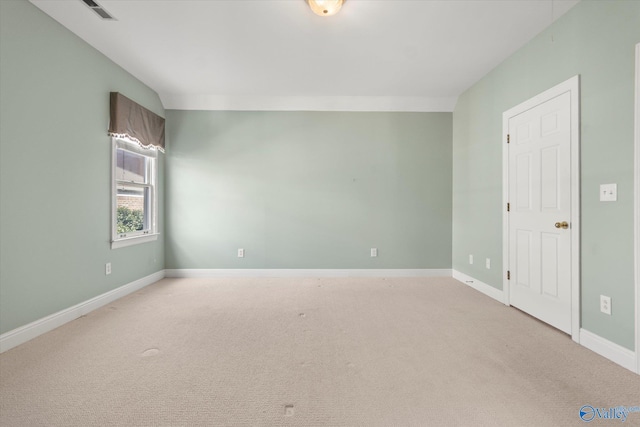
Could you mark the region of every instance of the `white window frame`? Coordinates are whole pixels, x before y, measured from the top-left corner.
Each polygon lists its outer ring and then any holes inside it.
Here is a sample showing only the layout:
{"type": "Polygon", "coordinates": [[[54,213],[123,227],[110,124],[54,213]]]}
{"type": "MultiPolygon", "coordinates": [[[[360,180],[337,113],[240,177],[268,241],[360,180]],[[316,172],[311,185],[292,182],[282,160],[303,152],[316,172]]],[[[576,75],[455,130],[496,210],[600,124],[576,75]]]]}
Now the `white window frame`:
{"type": "MultiPolygon", "coordinates": [[[[147,149],[142,147],[138,144],[121,138],[112,137],[112,152],[111,197],[112,201],[111,206],[111,248],[115,249],[157,240],[159,234],[157,226],[158,218],[157,185],[158,179],[157,154],[157,150],[152,148],[147,149]],[[136,154],[142,155],[148,158],[149,176],[149,183],[143,186],[150,188],[149,215],[149,228],[142,231],[127,233],[117,233],[117,185],[119,181],[116,176],[117,162],[117,150],[118,148],[127,150],[136,154]]],[[[127,183],[127,185],[139,185],[134,183],[127,183]]]]}

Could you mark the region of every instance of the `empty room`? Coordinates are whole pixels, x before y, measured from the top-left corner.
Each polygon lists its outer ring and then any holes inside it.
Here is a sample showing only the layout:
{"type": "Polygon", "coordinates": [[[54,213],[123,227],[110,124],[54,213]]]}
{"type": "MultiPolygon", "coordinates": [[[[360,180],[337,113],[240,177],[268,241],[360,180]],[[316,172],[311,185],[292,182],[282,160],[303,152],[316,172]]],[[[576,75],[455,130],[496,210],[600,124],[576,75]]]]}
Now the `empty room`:
{"type": "Polygon", "coordinates": [[[0,426],[517,426],[640,425],[640,0],[0,0],[0,426]]]}

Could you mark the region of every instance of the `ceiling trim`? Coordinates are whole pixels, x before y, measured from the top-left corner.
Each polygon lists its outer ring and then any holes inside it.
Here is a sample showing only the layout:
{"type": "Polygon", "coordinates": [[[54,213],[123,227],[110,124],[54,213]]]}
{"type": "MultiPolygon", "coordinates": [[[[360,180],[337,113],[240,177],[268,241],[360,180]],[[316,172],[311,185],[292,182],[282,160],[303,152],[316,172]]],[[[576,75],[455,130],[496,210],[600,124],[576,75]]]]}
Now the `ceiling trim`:
{"type": "Polygon", "coordinates": [[[165,109],[184,110],[242,111],[342,111],[365,112],[452,112],[458,98],[402,97],[368,96],[230,96],[208,95],[177,95],[161,95],[161,99],[165,109]]]}

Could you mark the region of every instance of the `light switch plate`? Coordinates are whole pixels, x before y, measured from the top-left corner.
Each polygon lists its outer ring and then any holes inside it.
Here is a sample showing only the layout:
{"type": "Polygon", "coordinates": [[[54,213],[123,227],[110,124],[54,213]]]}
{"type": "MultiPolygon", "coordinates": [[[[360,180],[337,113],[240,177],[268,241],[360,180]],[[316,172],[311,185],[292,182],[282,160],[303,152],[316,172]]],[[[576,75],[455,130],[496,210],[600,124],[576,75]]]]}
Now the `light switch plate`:
{"type": "Polygon", "coordinates": [[[617,201],[617,184],[613,183],[615,184],[604,184],[600,185],[600,201],[617,201]]]}

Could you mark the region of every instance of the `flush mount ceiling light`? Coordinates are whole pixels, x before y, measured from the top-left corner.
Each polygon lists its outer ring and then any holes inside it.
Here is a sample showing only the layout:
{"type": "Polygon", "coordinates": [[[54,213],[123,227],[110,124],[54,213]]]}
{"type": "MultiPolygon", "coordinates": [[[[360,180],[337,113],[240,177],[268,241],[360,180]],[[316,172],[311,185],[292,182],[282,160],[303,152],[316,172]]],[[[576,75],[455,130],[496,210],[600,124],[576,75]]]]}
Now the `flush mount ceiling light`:
{"type": "Polygon", "coordinates": [[[306,0],[312,11],[318,15],[323,16],[330,16],[336,14],[340,9],[344,1],[345,0],[306,0]]]}

